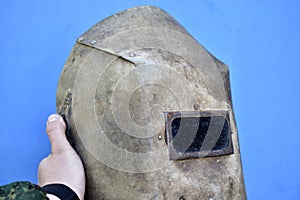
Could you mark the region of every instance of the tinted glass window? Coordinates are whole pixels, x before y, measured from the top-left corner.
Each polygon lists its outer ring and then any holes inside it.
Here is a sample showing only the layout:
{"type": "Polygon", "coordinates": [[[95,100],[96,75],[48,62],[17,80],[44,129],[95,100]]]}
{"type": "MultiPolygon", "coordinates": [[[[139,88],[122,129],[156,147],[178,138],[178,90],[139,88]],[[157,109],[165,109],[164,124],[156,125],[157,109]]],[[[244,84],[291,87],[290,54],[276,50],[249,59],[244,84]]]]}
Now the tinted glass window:
{"type": "Polygon", "coordinates": [[[228,139],[229,131],[229,127],[227,121],[224,117],[220,116],[212,116],[208,117],[180,117],[173,120],[171,124],[172,132],[173,148],[177,151],[185,153],[185,152],[189,153],[202,151],[206,151],[223,150],[228,146],[229,142],[229,137],[228,139]]]}

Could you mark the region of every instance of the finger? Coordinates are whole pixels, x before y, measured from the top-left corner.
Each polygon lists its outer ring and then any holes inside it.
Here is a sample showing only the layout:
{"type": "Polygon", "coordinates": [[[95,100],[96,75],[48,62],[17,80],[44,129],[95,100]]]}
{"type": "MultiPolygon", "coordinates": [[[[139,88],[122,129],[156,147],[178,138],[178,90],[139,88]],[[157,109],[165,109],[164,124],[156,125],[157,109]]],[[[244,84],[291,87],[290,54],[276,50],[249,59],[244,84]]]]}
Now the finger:
{"type": "Polygon", "coordinates": [[[50,115],[47,121],[46,130],[47,133],[51,144],[51,150],[52,154],[57,154],[72,150],[72,148],[67,140],[65,133],[66,129],[66,125],[63,119],[60,115],[56,114],[51,114],[53,115],[50,115]]]}

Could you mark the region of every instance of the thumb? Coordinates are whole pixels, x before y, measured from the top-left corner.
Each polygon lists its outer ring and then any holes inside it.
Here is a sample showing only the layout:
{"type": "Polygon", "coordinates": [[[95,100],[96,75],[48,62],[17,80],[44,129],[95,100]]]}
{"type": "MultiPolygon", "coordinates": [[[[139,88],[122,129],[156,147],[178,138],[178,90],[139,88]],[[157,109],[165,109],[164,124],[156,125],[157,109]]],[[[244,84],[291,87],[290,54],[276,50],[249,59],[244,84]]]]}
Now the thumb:
{"type": "Polygon", "coordinates": [[[66,129],[66,125],[63,119],[60,115],[56,114],[53,114],[48,117],[48,118],[46,126],[46,131],[50,141],[51,145],[51,150],[52,154],[59,154],[70,151],[74,151],[67,139],[65,133],[66,129]]]}

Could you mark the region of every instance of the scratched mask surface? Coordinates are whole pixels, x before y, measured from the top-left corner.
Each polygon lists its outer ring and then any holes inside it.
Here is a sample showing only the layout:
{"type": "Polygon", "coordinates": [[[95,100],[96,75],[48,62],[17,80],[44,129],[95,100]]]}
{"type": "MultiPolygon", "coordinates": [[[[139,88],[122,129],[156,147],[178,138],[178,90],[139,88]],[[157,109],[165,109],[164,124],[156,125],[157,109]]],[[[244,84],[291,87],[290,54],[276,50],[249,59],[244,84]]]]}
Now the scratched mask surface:
{"type": "Polygon", "coordinates": [[[64,114],[68,123],[68,134],[73,145],[84,163],[87,178],[86,199],[225,199],[246,199],[237,132],[232,106],[228,67],[213,56],[196,41],[181,25],[166,12],[156,7],[144,6],[129,9],[104,19],[92,27],[78,39],[62,71],[57,92],[57,110],[65,109],[64,114]],[[177,134],[175,141],[174,127],[185,121],[187,122],[177,134]],[[178,152],[178,143],[185,151],[178,152]]]}

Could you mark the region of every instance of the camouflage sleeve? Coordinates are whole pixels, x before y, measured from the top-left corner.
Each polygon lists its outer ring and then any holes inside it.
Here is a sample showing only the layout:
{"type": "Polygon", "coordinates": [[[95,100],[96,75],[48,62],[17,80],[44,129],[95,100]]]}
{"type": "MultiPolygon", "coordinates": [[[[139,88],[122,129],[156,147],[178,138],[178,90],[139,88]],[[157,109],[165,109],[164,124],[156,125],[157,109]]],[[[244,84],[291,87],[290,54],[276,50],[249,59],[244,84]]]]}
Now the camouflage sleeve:
{"type": "Polygon", "coordinates": [[[45,192],[42,189],[42,188],[37,185],[33,184],[29,182],[14,182],[8,185],[0,186],[0,200],[48,200],[48,199],[45,192]]]}

